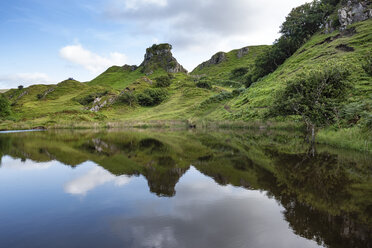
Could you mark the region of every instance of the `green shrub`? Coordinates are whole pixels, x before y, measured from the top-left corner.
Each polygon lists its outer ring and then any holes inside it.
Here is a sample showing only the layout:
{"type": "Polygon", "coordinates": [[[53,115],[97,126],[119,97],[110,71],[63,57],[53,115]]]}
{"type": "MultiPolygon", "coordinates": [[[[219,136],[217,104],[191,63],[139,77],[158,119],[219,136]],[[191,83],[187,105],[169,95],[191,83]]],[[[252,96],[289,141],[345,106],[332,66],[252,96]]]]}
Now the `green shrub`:
{"type": "Polygon", "coordinates": [[[205,79],[198,81],[196,84],[197,87],[199,88],[212,89],[212,83],[208,80],[205,79]]]}
{"type": "Polygon", "coordinates": [[[5,118],[11,115],[11,109],[10,104],[7,98],[2,95],[0,95],[0,118],[5,118]]]}
{"type": "Polygon", "coordinates": [[[156,89],[148,88],[150,89],[146,89],[142,92],[138,94],[137,95],[137,99],[138,103],[142,106],[155,106],[159,104],[164,101],[167,97],[168,96],[168,92],[164,89],[160,89],[154,88],[156,89]]]}
{"type": "Polygon", "coordinates": [[[39,99],[39,100],[43,98],[44,95],[40,93],[38,94],[37,95],[37,99],[39,99]]]}
{"type": "Polygon", "coordinates": [[[234,89],[232,92],[233,95],[236,96],[237,96],[243,93],[243,91],[244,93],[246,89],[244,88],[237,88],[239,89],[234,89]]]}
{"type": "Polygon", "coordinates": [[[168,76],[161,76],[156,78],[155,77],[156,84],[155,82],[155,87],[169,87],[171,84],[171,78],[168,76]]]}
{"type": "Polygon", "coordinates": [[[238,88],[242,87],[242,83],[236,81],[230,80],[227,80],[219,82],[219,85],[230,87],[234,88],[238,88]]]}
{"type": "Polygon", "coordinates": [[[248,67],[241,67],[237,68],[231,71],[231,77],[229,78],[234,79],[239,79],[243,77],[244,75],[248,73],[249,69],[248,67]]]}
{"type": "Polygon", "coordinates": [[[130,106],[134,105],[137,101],[137,99],[135,95],[131,92],[124,92],[118,97],[117,101],[120,103],[126,104],[130,106]]]}
{"type": "Polygon", "coordinates": [[[366,56],[364,61],[362,65],[365,72],[370,76],[372,76],[372,55],[371,53],[366,56]]]}
{"type": "Polygon", "coordinates": [[[212,96],[201,103],[201,105],[211,104],[213,103],[217,103],[230,99],[234,97],[234,94],[231,92],[224,91],[219,94],[212,96]]]}
{"type": "Polygon", "coordinates": [[[109,91],[104,91],[106,92],[96,93],[90,94],[84,97],[77,100],[81,105],[88,105],[93,102],[96,98],[101,97],[107,94],[108,92],[109,91]]]}
{"type": "Polygon", "coordinates": [[[309,130],[328,125],[334,123],[338,113],[341,109],[341,102],[345,99],[347,91],[350,87],[349,81],[344,80],[348,77],[349,72],[344,65],[329,65],[324,69],[314,70],[309,73],[301,73],[294,79],[288,82],[286,88],[278,94],[274,104],[270,111],[271,114],[275,116],[282,115],[296,115],[301,116],[309,130]]]}

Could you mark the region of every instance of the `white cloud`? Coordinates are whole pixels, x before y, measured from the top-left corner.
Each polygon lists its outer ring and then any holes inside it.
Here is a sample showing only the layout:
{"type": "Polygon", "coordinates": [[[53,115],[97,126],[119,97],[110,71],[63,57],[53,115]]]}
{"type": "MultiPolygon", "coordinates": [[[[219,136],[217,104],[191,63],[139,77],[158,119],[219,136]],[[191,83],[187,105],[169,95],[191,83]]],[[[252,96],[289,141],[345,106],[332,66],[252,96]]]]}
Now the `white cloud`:
{"type": "Polygon", "coordinates": [[[150,6],[152,5],[159,6],[163,7],[167,5],[167,0],[128,0],[124,2],[126,10],[127,9],[136,10],[147,5],[150,6]]]}
{"type": "Polygon", "coordinates": [[[86,173],[86,174],[67,183],[64,187],[65,192],[76,195],[84,195],[88,192],[99,186],[110,182],[114,182],[116,186],[121,186],[125,185],[129,183],[131,179],[127,176],[123,175],[124,176],[116,176],[112,174],[104,169],[100,167],[96,167],[86,173]]]}
{"type": "Polygon", "coordinates": [[[151,43],[152,37],[156,36],[160,42],[167,42],[172,44],[180,62],[190,70],[198,64],[220,50],[227,51],[250,45],[272,44],[277,37],[280,26],[291,9],[310,0],[263,0],[259,1],[253,0],[179,0],[158,1],[152,0],[112,0],[104,11],[105,17],[125,25],[133,27],[138,38],[151,43]]]}
{"type": "Polygon", "coordinates": [[[5,89],[17,87],[19,85],[28,86],[34,84],[47,84],[52,83],[52,80],[47,74],[43,73],[36,72],[34,73],[20,73],[4,75],[0,75],[0,89],[5,89]]]}
{"type": "Polygon", "coordinates": [[[76,45],[71,45],[63,47],[60,51],[60,56],[68,61],[81,66],[93,73],[101,73],[109,67],[115,65],[124,65],[127,59],[125,55],[117,52],[110,53],[108,57],[104,57],[94,53],[84,48],[80,43],[76,45]]]}

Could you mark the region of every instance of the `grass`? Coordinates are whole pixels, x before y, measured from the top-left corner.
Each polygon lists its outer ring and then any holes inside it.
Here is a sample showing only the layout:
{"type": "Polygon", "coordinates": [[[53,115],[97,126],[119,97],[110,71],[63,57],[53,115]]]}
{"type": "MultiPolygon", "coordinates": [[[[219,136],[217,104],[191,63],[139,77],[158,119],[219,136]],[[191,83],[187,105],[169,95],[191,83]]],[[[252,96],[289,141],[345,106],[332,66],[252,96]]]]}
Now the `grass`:
{"type": "Polygon", "coordinates": [[[226,60],[219,64],[205,67],[201,69],[198,67],[194,69],[191,73],[193,75],[205,75],[216,81],[226,80],[230,79],[232,70],[242,67],[246,67],[249,68],[253,66],[254,61],[257,56],[266,50],[271,46],[250,46],[247,54],[246,54],[239,59],[238,54],[239,49],[233,50],[227,53],[226,54],[226,60]]]}
{"type": "Polygon", "coordinates": [[[365,152],[372,153],[372,132],[367,130],[363,130],[358,127],[354,127],[350,128],[342,128],[337,130],[333,130],[329,128],[321,130],[317,135],[317,142],[321,144],[325,144],[337,147],[350,149],[365,152]]]}

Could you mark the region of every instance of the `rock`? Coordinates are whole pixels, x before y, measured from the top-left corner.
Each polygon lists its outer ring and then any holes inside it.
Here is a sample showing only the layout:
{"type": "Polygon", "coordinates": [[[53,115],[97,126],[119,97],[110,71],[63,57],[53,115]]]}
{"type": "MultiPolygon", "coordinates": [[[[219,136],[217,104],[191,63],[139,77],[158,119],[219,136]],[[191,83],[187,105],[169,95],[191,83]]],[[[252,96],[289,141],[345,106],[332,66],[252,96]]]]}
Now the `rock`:
{"type": "Polygon", "coordinates": [[[372,9],[369,8],[370,1],[350,0],[349,0],[345,6],[338,10],[339,21],[341,25],[341,30],[346,30],[347,26],[356,22],[358,22],[366,20],[372,17],[372,9]]]}
{"type": "Polygon", "coordinates": [[[222,52],[219,52],[217,53],[211,57],[211,59],[205,62],[204,62],[197,67],[199,70],[210,66],[219,64],[227,60],[227,58],[226,53],[222,52]]]}
{"type": "Polygon", "coordinates": [[[18,100],[24,96],[28,94],[28,91],[25,91],[21,93],[16,100],[18,100]]]}
{"type": "Polygon", "coordinates": [[[183,68],[183,66],[178,63],[171,53],[172,47],[170,44],[161,44],[157,45],[155,44],[151,47],[146,49],[146,53],[144,57],[144,60],[140,66],[142,68],[142,72],[147,75],[151,75],[155,69],[163,69],[169,73],[179,73],[177,72],[187,73],[187,70],[183,68]]]}
{"type": "Polygon", "coordinates": [[[138,67],[139,66],[133,65],[127,65],[127,64],[123,66],[123,69],[129,71],[135,71],[138,67]]]}
{"type": "Polygon", "coordinates": [[[93,107],[89,110],[92,112],[97,112],[101,109],[107,105],[107,100],[103,101],[101,104],[100,100],[101,102],[101,98],[99,97],[98,97],[94,100],[93,105],[93,107]]]}
{"type": "Polygon", "coordinates": [[[324,32],[325,34],[329,34],[335,31],[334,24],[333,26],[333,21],[331,20],[327,20],[327,21],[324,26],[324,32]]]}
{"type": "Polygon", "coordinates": [[[242,58],[244,55],[248,54],[249,50],[249,47],[245,47],[240,49],[239,48],[237,55],[238,58],[242,58]]]}

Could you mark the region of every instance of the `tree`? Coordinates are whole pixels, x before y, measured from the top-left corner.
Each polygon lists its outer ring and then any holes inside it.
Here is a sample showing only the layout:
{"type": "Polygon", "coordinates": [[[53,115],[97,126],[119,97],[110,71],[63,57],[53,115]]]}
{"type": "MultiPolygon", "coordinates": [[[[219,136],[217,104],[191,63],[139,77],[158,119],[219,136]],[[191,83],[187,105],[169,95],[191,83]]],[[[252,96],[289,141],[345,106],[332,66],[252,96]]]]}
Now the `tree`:
{"type": "Polygon", "coordinates": [[[300,73],[295,79],[288,82],[286,88],[278,94],[276,101],[270,112],[270,115],[297,115],[301,116],[307,128],[308,133],[311,133],[312,142],[314,142],[317,128],[332,124],[335,120],[340,109],[341,102],[345,99],[347,91],[350,87],[349,83],[346,79],[350,72],[344,66],[336,65],[326,65],[325,69],[321,70],[314,70],[309,73],[300,73]]]}
{"type": "Polygon", "coordinates": [[[7,98],[1,95],[0,96],[0,118],[5,118],[11,115],[11,111],[10,104],[7,98]]]}
{"type": "Polygon", "coordinates": [[[125,91],[127,92],[124,92],[119,96],[118,101],[122,103],[127,104],[131,107],[132,107],[132,105],[136,103],[137,99],[135,95],[131,92],[129,91],[125,91]]]}
{"type": "Polygon", "coordinates": [[[21,90],[25,87],[23,85],[19,85],[18,88],[20,90],[21,90]]]}
{"type": "Polygon", "coordinates": [[[335,7],[339,1],[337,0],[314,0],[313,2],[305,4],[293,9],[287,16],[285,21],[280,28],[281,37],[275,41],[271,48],[256,58],[253,71],[247,76],[245,84],[249,87],[253,83],[259,79],[273,72],[291,56],[307,41],[319,30],[326,21],[328,17],[335,9],[335,7]]]}

